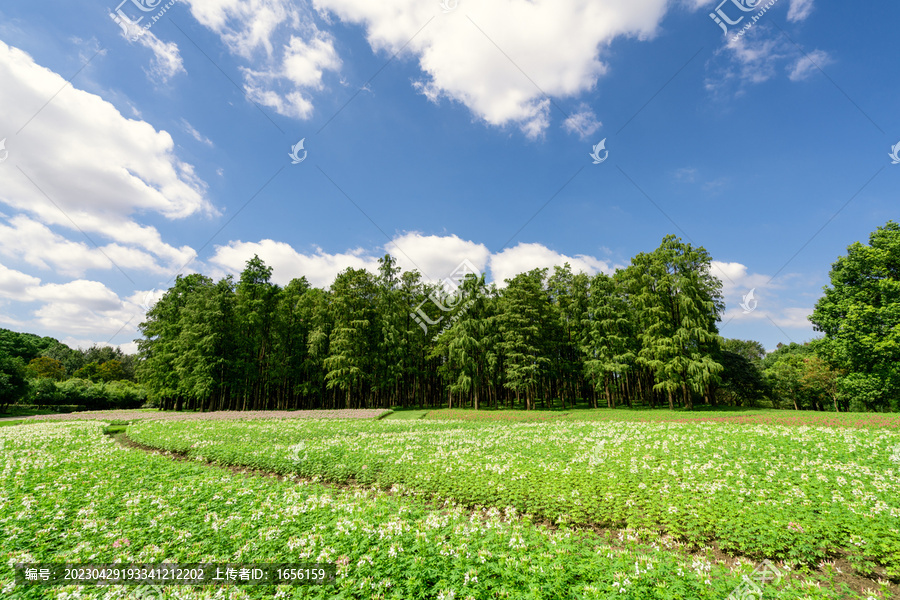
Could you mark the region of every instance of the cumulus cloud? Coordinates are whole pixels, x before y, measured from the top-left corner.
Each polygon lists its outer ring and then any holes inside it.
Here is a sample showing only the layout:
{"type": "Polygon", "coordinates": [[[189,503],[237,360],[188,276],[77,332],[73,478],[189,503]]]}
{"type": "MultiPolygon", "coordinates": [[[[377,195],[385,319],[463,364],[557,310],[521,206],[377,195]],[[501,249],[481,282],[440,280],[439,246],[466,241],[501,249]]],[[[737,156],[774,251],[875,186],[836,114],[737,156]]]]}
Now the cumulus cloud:
{"type": "MultiPolygon", "coordinates": [[[[130,265],[141,263],[152,269],[160,266],[145,257],[148,253],[167,266],[180,265],[194,256],[189,247],[176,248],[164,242],[156,228],[137,223],[133,218],[134,213],[150,211],[171,219],[215,212],[206,195],[206,184],[195,174],[192,166],[179,160],[174,153],[174,143],[168,132],[155,130],[149,123],[125,118],[113,105],[96,95],[68,86],[61,76],[39,65],[25,52],[0,42],[0,107],[0,131],[19,131],[26,122],[28,127],[6,140],[10,158],[2,165],[4,184],[0,191],[0,201],[41,223],[65,229],[80,237],[82,232],[99,234],[119,245],[109,249],[130,265]],[[144,252],[128,252],[125,248],[136,248],[144,252]],[[59,92],[53,103],[43,104],[59,92]]],[[[39,258],[47,264],[72,262],[65,256],[54,258],[45,254],[39,258]]],[[[18,221],[20,227],[28,226],[25,221],[18,221]]],[[[73,247],[61,244],[59,250],[73,247]]]]}
{"type": "Polygon", "coordinates": [[[122,269],[154,272],[160,274],[169,273],[170,269],[159,264],[151,254],[140,249],[113,243],[96,248],[84,242],[75,242],[55,232],[40,222],[20,214],[9,220],[9,226],[0,223],[0,255],[23,260],[28,264],[46,270],[52,270],[62,275],[79,277],[91,269],[109,270],[117,267],[122,269]]]}
{"type": "Polygon", "coordinates": [[[515,125],[531,138],[541,135],[549,125],[550,103],[547,97],[570,97],[592,89],[608,68],[601,53],[614,39],[624,36],[646,39],[654,35],[666,11],[668,0],[610,0],[603,2],[588,0],[515,0],[508,2],[460,2],[459,8],[447,14],[441,14],[437,2],[427,3],[416,0],[313,0],[316,9],[335,15],[343,21],[364,26],[372,49],[391,55],[403,50],[415,56],[424,75],[416,83],[416,88],[429,99],[436,102],[443,98],[463,104],[485,123],[496,126],[515,125]]]}
{"type": "Polygon", "coordinates": [[[27,291],[31,288],[40,284],[40,279],[7,267],[0,262],[0,297],[16,300],[26,299],[28,296],[27,291]]]}
{"type": "Polygon", "coordinates": [[[423,235],[417,232],[411,232],[394,238],[392,242],[384,246],[384,251],[397,258],[398,266],[405,270],[417,269],[421,272],[425,281],[437,283],[452,275],[460,264],[467,261],[480,271],[484,273],[490,258],[490,252],[485,245],[471,241],[462,239],[455,235],[423,235]]]}
{"type": "Polygon", "coordinates": [[[287,243],[266,239],[258,242],[233,241],[223,246],[216,246],[215,255],[208,261],[218,269],[213,275],[219,277],[229,274],[238,275],[245,267],[247,261],[257,255],[269,266],[273,268],[273,282],[280,285],[285,285],[295,278],[305,276],[310,283],[317,287],[329,287],[334,280],[337,274],[349,267],[368,269],[374,272],[377,268],[377,258],[366,254],[363,250],[354,250],[330,255],[319,248],[307,255],[297,251],[287,243]]]}
{"type": "Polygon", "coordinates": [[[722,317],[723,323],[748,323],[757,326],[769,326],[773,323],[779,327],[786,328],[811,330],[811,325],[807,318],[812,312],[812,308],[786,306],[781,293],[785,286],[771,282],[768,275],[749,272],[747,266],[736,262],[711,261],[711,273],[722,281],[726,309],[722,317]]]}
{"type": "Polygon", "coordinates": [[[537,243],[520,243],[514,247],[502,251],[491,257],[490,267],[493,279],[501,287],[505,280],[521,273],[537,268],[548,268],[552,274],[553,267],[569,263],[575,273],[582,271],[591,275],[601,272],[609,274],[615,270],[608,262],[587,255],[577,255],[573,257],[559,253],[537,243]]]}
{"type": "Polygon", "coordinates": [[[283,286],[292,279],[304,276],[315,286],[328,287],[338,273],[349,267],[366,269],[374,273],[378,268],[378,259],[390,253],[402,270],[418,270],[426,283],[439,283],[453,275],[464,262],[481,272],[491,271],[487,281],[492,280],[502,286],[504,279],[535,268],[561,266],[568,261],[574,272],[583,271],[590,274],[601,272],[611,273],[614,269],[608,262],[586,255],[567,256],[547,248],[540,244],[521,244],[494,255],[482,244],[462,239],[455,235],[423,235],[417,232],[401,234],[384,246],[381,253],[358,249],[332,254],[326,253],[320,248],[305,254],[296,250],[288,244],[271,240],[255,242],[232,242],[224,246],[217,246],[215,255],[208,261],[218,269],[212,274],[217,278],[227,274],[238,275],[249,260],[256,254],[268,265],[273,267],[273,281],[283,286]]]}
{"type": "Polygon", "coordinates": [[[36,308],[30,310],[29,319],[5,319],[9,323],[14,322],[27,330],[44,330],[92,339],[105,335],[110,336],[119,331],[134,333],[142,310],[137,304],[122,299],[102,282],[81,279],[63,283],[42,283],[40,279],[17,271],[0,263],[0,296],[28,306],[36,304],[36,308]]]}

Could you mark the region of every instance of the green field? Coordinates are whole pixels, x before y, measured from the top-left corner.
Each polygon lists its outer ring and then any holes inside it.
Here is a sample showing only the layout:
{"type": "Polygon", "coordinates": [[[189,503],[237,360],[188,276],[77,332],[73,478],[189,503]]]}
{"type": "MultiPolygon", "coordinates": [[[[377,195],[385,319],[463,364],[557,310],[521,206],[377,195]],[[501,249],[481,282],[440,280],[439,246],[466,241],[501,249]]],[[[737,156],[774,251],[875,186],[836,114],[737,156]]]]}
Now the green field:
{"type": "Polygon", "coordinates": [[[806,414],[782,424],[793,413],[642,413],[600,410],[571,413],[433,412],[396,419],[140,420],[126,427],[129,440],[167,453],[125,447],[103,431],[111,420],[29,423],[0,429],[5,464],[0,479],[0,598],[136,598],[134,587],[15,587],[11,565],[17,562],[335,562],[339,568],[338,584],[328,587],[166,587],[164,598],[636,598],[726,599],[763,558],[771,560],[784,576],[762,587],[763,598],[890,598],[897,594],[900,575],[900,430],[869,415],[806,414]],[[819,425],[824,418],[837,419],[829,428],[819,425]]]}

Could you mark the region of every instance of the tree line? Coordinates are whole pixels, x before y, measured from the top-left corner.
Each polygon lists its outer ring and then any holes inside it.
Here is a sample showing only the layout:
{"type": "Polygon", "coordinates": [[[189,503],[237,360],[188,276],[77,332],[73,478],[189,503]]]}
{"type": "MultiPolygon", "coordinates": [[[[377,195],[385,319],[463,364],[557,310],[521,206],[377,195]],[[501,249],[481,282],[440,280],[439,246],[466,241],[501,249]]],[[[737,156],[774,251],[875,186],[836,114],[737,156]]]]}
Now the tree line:
{"type": "Polygon", "coordinates": [[[498,287],[473,274],[454,278],[450,287],[424,282],[418,271],[401,272],[390,255],[382,258],[377,274],[358,269],[345,269],[328,289],[314,288],[302,277],[282,288],[271,282],[272,270],[255,256],[236,282],[231,276],[217,282],[198,274],[182,277],[146,315],[137,357],[106,346],[75,351],[54,339],[0,329],[0,408],[14,402],[47,405],[69,404],[95,408],[148,404],[166,409],[233,410],[397,406],[518,407],[527,408],[580,405],[693,407],[695,402],[744,406],[843,411],[900,411],[900,226],[891,221],[871,234],[868,245],[856,242],[831,266],[830,281],[809,319],[823,337],[806,343],[782,345],[769,354],[759,342],[719,338],[716,327],[723,309],[720,283],[710,272],[708,253],[668,235],[654,252],[640,254],[614,275],[573,273],[569,266],[521,272],[498,287]]]}
{"type": "Polygon", "coordinates": [[[136,383],[134,370],[135,356],[126,354],[120,348],[95,346],[85,349],[73,349],[53,338],[0,329],[0,410],[12,404],[22,404],[72,410],[81,409],[136,408],[147,399],[143,391],[136,383]]]}
{"type": "Polygon", "coordinates": [[[311,286],[304,276],[281,287],[271,281],[272,269],[257,257],[248,261],[238,280],[229,276],[217,282],[201,274],[182,276],[148,312],[140,328],[137,374],[151,397],[167,409],[242,410],[379,407],[383,406],[564,407],[578,401],[613,407],[623,403],[675,407],[714,402],[720,386],[722,340],[716,327],[724,308],[720,281],[710,272],[711,258],[707,251],[669,235],[654,252],[640,254],[614,275],[573,273],[569,265],[520,273],[500,286],[485,283],[484,275],[469,273],[449,286],[424,281],[419,271],[401,271],[390,254],[380,259],[377,273],[351,268],[342,271],[327,290],[311,286]]]}

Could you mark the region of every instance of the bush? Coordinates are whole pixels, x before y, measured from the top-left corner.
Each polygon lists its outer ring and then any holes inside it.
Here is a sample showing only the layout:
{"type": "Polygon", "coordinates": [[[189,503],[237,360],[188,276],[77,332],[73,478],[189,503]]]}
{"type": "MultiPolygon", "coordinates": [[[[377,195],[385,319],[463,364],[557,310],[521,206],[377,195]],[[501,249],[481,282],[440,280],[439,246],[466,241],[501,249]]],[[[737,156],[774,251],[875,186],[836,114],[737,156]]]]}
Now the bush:
{"type": "Polygon", "coordinates": [[[60,408],[64,405],[78,407],[82,410],[99,410],[121,408],[138,408],[147,400],[145,389],[129,381],[116,381],[108,383],[94,383],[85,379],[74,378],[63,382],[55,382],[50,379],[44,378],[30,382],[29,402],[40,407],[52,406],[60,408]]]}
{"type": "Polygon", "coordinates": [[[30,381],[30,386],[28,397],[33,405],[40,408],[59,405],[64,403],[64,395],[54,380],[50,378],[41,377],[30,381]]]}

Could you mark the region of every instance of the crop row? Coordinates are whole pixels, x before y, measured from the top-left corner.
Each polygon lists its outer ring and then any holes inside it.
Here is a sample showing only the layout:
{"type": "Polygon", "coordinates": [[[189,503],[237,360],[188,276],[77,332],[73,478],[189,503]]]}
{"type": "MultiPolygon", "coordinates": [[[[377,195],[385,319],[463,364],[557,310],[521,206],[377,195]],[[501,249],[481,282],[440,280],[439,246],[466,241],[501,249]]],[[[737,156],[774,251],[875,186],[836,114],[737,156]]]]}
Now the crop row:
{"type": "MultiPolygon", "coordinates": [[[[97,599],[136,598],[134,588],[75,586],[56,588],[15,586],[11,565],[18,562],[165,563],[214,562],[281,562],[332,561],[340,568],[336,587],[222,588],[171,586],[164,589],[165,599],[333,598],[474,599],[501,598],[554,598],[724,599],[754,567],[749,561],[717,561],[711,556],[685,556],[671,539],[657,540],[655,548],[637,538],[642,532],[631,532],[621,540],[567,529],[548,530],[509,510],[466,511],[452,503],[433,509],[412,498],[365,489],[340,490],[294,480],[238,475],[196,461],[184,462],[121,447],[102,433],[102,423],[84,422],[8,427],[0,431],[3,462],[0,477],[0,595],[6,599],[97,599]]],[[[767,598],[864,598],[825,575],[814,581],[786,571],[787,579],[767,587],[767,598]]],[[[867,594],[882,597],[887,588],[867,594]]]]}
{"type": "Polygon", "coordinates": [[[563,411],[544,411],[440,409],[427,412],[427,418],[434,420],[451,420],[506,423],[513,422],[586,421],[607,421],[622,422],[627,421],[650,422],[713,422],[739,424],[784,425],[822,427],[844,427],[878,429],[900,429],[900,413],[845,413],[777,410],[727,411],[674,411],[661,409],[651,410],[613,410],[607,409],[563,411]]]}
{"type": "Polygon", "coordinates": [[[502,424],[418,421],[371,422],[259,421],[210,424],[145,422],[130,426],[129,437],[145,445],[186,453],[206,460],[340,482],[351,481],[387,488],[399,483],[413,493],[453,500],[467,506],[507,506],[560,523],[589,524],[615,528],[652,529],[699,547],[715,542],[725,552],[812,564],[846,556],[861,573],[900,577],[900,474],[897,463],[900,433],[894,431],[705,423],[570,422],[502,424]]]}

